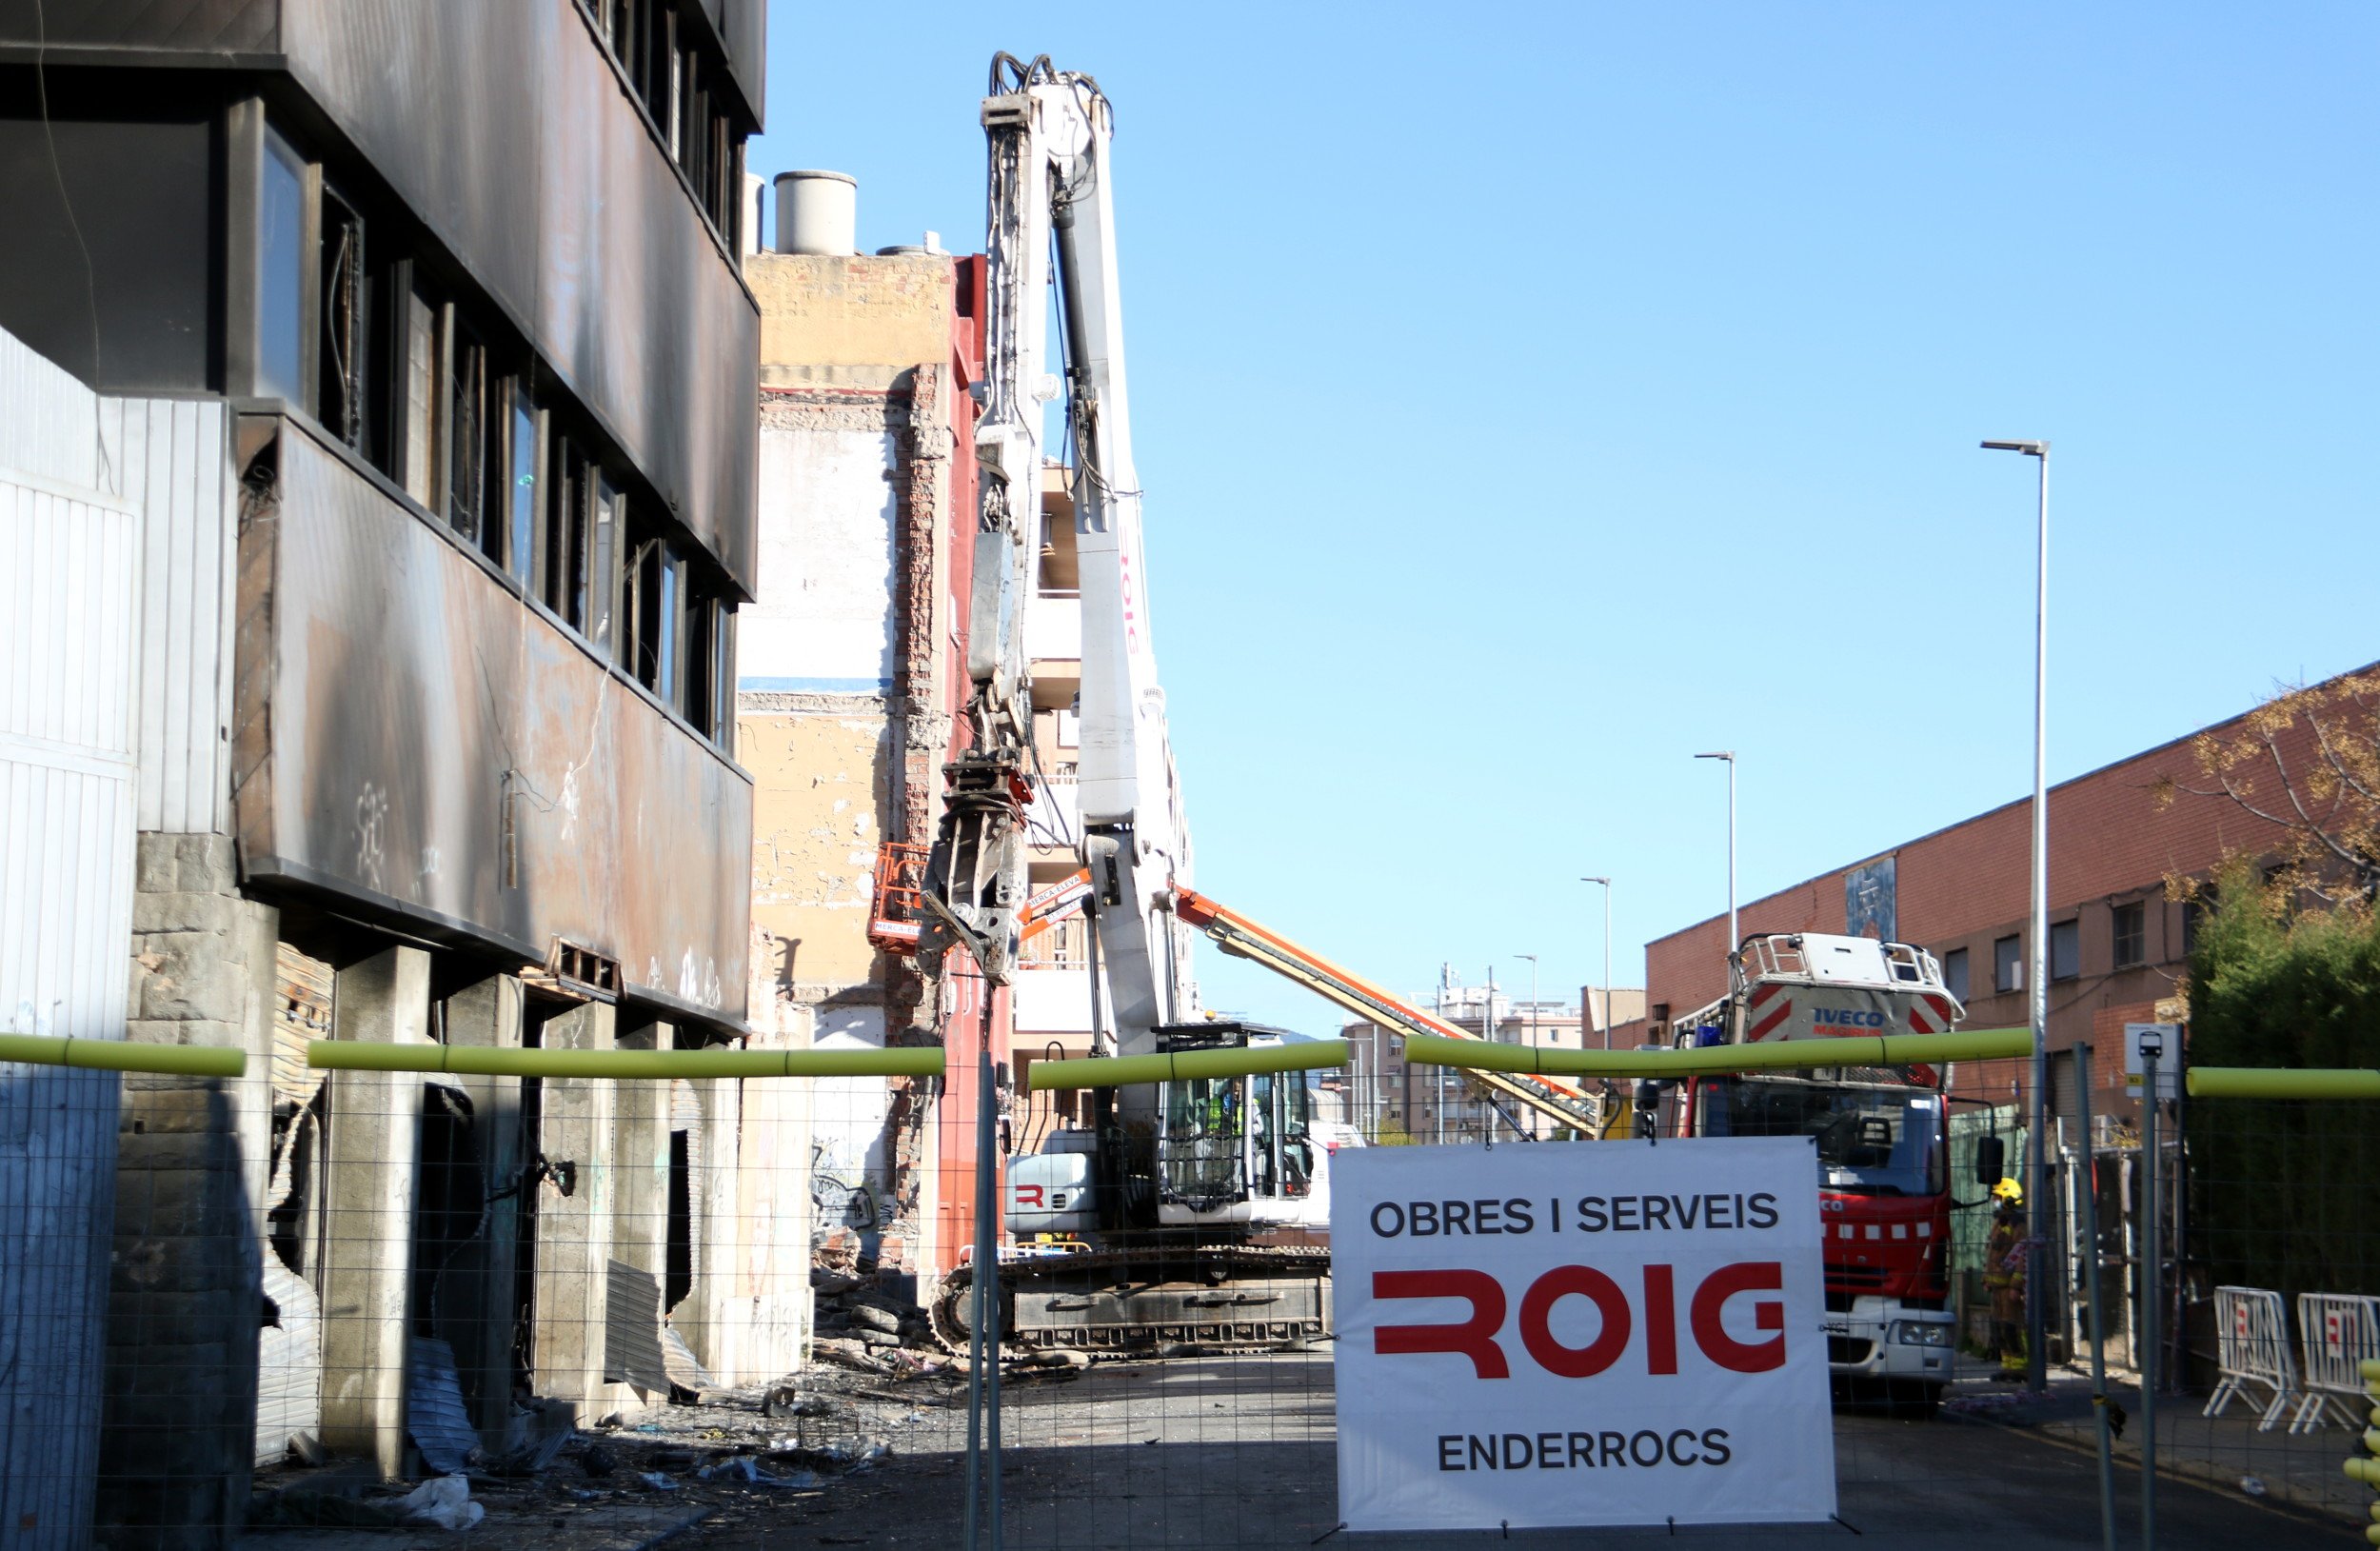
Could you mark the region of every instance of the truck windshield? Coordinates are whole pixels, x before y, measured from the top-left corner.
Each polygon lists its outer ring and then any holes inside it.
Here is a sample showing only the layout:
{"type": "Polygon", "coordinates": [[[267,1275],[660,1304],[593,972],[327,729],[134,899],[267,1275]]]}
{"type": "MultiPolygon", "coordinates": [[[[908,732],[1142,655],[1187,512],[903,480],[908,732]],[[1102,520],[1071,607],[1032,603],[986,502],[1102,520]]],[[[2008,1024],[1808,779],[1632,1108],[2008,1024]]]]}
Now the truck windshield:
{"type": "Polygon", "coordinates": [[[1709,1136],[1815,1136],[1824,1188],[1840,1192],[1887,1195],[1929,1195],[1942,1190],[1941,1102],[1935,1094],[1914,1088],[1851,1086],[1811,1082],[1737,1079],[1704,1084],[1700,1133],[1709,1136]]]}

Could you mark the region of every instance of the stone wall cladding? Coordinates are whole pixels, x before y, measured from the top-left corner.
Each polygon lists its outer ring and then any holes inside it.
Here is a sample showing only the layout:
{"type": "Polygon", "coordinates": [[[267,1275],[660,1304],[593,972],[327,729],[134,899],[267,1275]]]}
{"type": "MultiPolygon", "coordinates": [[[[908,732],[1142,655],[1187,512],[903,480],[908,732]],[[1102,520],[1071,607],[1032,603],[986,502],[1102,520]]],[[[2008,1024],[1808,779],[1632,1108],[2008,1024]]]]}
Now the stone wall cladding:
{"type": "Polygon", "coordinates": [[[136,1042],[245,1047],[252,1075],[232,1083],[128,1074],[122,1082],[96,1540],[105,1546],[218,1547],[245,1518],[253,1442],[261,1291],[258,1232],[264,1155],[269,1137],[270,991],[278,911],[239,897],[234,844],[226,835],[145,833],[138,836],[127,1039],[136,1042]]]}

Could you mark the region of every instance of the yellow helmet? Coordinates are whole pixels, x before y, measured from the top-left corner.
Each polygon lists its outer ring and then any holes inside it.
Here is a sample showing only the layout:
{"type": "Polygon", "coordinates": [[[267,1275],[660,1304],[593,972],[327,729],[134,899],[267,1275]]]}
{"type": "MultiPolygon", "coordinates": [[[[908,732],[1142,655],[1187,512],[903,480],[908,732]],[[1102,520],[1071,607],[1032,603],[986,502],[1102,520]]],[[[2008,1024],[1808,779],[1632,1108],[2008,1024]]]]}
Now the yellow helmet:
{"type": "Polygon", "coordinates": [[[2024,1196],[2021,1185],[2014,1178],[2004,1178],[1993,1189],[1993,1196],[2010,1203],[2021,1204],[2024,1196]]]}

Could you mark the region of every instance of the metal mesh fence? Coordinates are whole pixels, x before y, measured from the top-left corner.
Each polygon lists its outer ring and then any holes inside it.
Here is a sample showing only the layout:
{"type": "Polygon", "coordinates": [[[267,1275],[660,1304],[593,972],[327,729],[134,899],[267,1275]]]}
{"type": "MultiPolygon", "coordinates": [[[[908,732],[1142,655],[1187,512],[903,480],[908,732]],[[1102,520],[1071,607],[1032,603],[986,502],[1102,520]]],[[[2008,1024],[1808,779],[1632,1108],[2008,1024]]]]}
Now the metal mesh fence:
{"type": "MultiPolygon", "coordinates": [[[[506,1545],[963,1544],[977,1430],[974,1501],[997,1469],[1000,1543],[1016,1548],[1472,1544],[1501,1531],[1357,1536],[1341,1528],[1336,1467],[1342,1431],[1321,1235],[1302,1228],[1104,1235],[1097,1264],[1076,1244],[1012,1239],[1000,1363],[970,1372],[979,1114],[972,1076],[629,1081],[262,1067],[238,1081],[5,1068],[18,1125],[10,1173],[8,1544],[290,1546],[445,1544],[446,1522],[506,1545]],[[73,1137],[106,1139],[103,1169],[69,1155],[73,1137]],[[1273,1256],[1269,1278],[1247,1269],[1251,1249],[1273,1256]]],[[[2112,1443],[2112,1517],[2124,1544],[2141,1537],[2144,1443],[2157,1467],[2160,1541],[2333,1543],[2360,1531],[2371,1496],[2341,1463],[2359,1444],[2369,1402],[2356,1362],[2380,1354],[2368,1109],[2363,1105],[2177,1100],[2160,1117],[2161,1198],[2151,1234],[2142,1115],[2114,1105],[2052,1139],[2054,1250],[2045,1390],[2002,1378],[1981,1281],[1992,1234],[1960,1223],[1946,1248],[1958,1337],[1935,1398],[1843,1378],[1831,1418],[1839,1521],[1758,1530],[1759,1539],[2100,1543],[2099,1415],[2121,1413],[2112,1443]],[[2112,1403],[2092,1403],[2088,1196],[2095,1217],[2101,1326],[2112,1403]]],[[[1313,1088],[1312,1188],[1326,1195],[1335,1149],[1416,1145],[1434,1155],[1510,1148],[1552,1183],[1584,1149],[1695,1147],[1677,1137],[1537,1140],[1527,1119],[1481,1123],[1438,1154],[1338,1074],[1313,1088]]],[[[994,1164],[1012,1181],[1066,1119],[1050,1098],[995,1084],[994,1164]]],[[[1954,1213],[1990,1219],[1973,1176],[1976,1139],[1996,1134],[2019,1157],[2012,1099],[1952,1107],[1954,1213]]],[[[572,1048],[593,1016],[532,1014],[524,1043],[572,1048]]],[[[1860,1356],[1839,1327],[1804,1332],[1840,1362],[1860,1356]]],[[[1698,1539],[1749,1544],[1755,1532],[1677,1527],[1698,1539]]]]}

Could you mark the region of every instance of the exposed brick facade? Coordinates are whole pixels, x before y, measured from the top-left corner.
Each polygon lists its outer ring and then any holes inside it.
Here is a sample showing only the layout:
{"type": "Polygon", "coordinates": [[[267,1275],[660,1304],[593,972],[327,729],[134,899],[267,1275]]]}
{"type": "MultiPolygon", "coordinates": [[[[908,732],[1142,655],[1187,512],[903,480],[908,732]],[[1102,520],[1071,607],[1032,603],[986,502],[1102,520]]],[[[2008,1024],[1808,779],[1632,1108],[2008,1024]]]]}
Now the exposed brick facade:
{"type": "MultiPolygon", "coordinates": [[[[2121,1068],[2122,1024],[2171,1011],[2187,958],[2185,906],[2165,897],[2169,875],[2206,875],[2230,855],[2268,856],[2281,849],[2283,830],[2224,799],[2181,795],[2162,806],[2156,798],[2160,777],[2198,783],[2192,734],[2051,787],[2049,896],[2053,944],[2061,923],[2073,923],[2079,942],[2074,974],[2051,977],[2048,1045],[2054,1051],[2090,1038],[2098,1052],[2100,1088],[2121,1068]],[[2129,963],[2116,960],[2118,911],[2138,907],[2139,953],[2129,963]]],[[[1898,938],[1933,950],[1955,982],[1953,954],[1965,952],[1967,1027],[2021,1026],[2030,1019],[2027,992],[1995,989],[1995,944],[2010,938],[2029,969],[2031,802],[2023,799],[1742,905],[1741,932],[1845,931],[1847,873],[1887,856],[1895,859],[1898,938]]],[[[1726,918],[1722,914],[1651,942],[1646,948],[1651,1016],[1656,1025],[1706,1004],[1725,991],[1726,918]]],[[[2311,756],[2311,734],[2300,726],[2281,742],[2294,770],[2311,756]]],[[[1979,1067],[1961,1073],[1961,1089],[2005,1088],[2004,1075],[1979,1067]]],[[[2240,728],[2244,716],[2204,730],[2222,737],[2240,728]]],[[[1659,1039],[1666,1028],[1654,1025],[1643,1036],[1659,1039]]]]}

